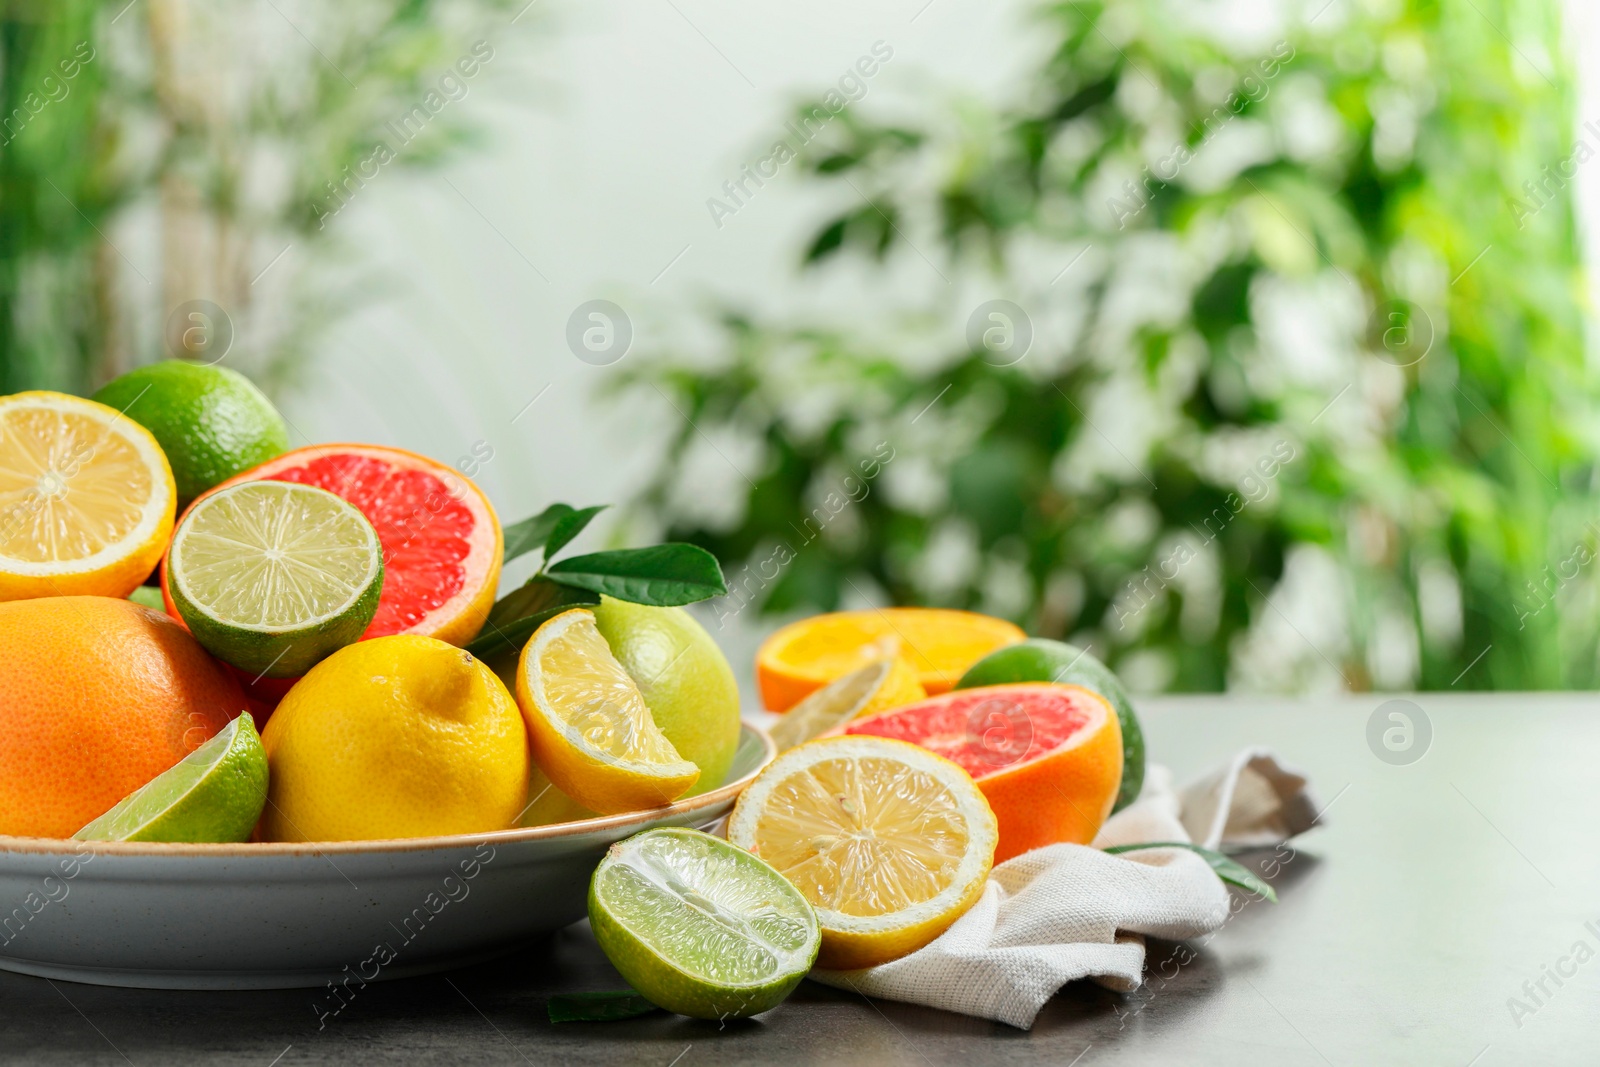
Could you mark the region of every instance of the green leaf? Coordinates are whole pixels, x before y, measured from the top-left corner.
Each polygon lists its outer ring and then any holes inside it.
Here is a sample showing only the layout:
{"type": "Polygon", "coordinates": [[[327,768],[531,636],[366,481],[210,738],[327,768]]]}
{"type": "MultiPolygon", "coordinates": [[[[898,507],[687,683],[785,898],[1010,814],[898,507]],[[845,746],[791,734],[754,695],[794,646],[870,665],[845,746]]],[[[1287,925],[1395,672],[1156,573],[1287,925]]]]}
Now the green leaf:
{"type": "Polygon", "coordinates": [[[521,521],[505,528],[503,562],[509,562],[531,551],[544,548],[552,534],[561,520],[575,513],[575,509],[565,503],[554,503],[537,515],[521,521]]]}
{"type": "Polygon", "coordinates": [[[551,558],[575,538],[590,522],[597,514],[610,505],[598,505],[570,512],[558,521],[550,533],[544,547],[545,559],[551,558]]]}
{"type": "Polygon", "coordinates": [[[816,262],[838,251],[842,247],[849,216],[842,216],[823,228],[815,237],[803,257],[803,261],[808,264],[816,262]]]}
{"type": "Polygon", "coordinates": [[[599,596],[581,588],[560,585],[541,575],[536,575],[523,585],[505,596],[493,606],[478,637],[464,648],[480,660],[506,653],[519,653],[529,637],[545,621],[570,607],[595,605],[599,603],[599,596]]]}
{"type": "Polygon", "coordinates": [[[662,1010],[632,989],[559,995],[551,997],[547,1003],[547,1012],[551,1023],[578,1022],[600,1022],[627,1019],[662,1010]]]}
{"type": "Polygon", "coordinates": [[[1157,848],[1179,848],[1191,851],[1204,858],[1221,880],[1256,894],[1273,903],[1278,902],[1275,890],[1257,875],[1224,854],[1186,842],[1150,842],[1107,847],[1104,851],[1109,854],[1119,854],[1137,850],[1157,848]]]}
{"type": "Polygon", "coordinates": [[[657,606],[677,606],[696,602],[725,594],[727,590],[719,564],[711,554],[698,546],[682,543],[669,543],[650,547],[599,552],[568,558],[550,566],[546,573],[555,582],[636,603],[657,606]]]}

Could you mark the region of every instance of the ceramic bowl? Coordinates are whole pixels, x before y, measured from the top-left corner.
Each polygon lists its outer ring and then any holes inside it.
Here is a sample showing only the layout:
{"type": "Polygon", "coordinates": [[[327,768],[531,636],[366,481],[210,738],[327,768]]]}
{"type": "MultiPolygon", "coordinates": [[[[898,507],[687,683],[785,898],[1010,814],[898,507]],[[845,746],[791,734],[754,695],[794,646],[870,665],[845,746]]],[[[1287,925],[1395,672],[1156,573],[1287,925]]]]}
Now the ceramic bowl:
{"type": "Polygon", "coordinates": [[[562,824],[438,838],[303,844],[194,844],[91,843],[0,836],[0,968],[57,979],[111,985],[192,989],[324,987],[330,1013],[363,983],[448,969],[491,957],[585,917],[588,881],[609,844],[655,826],[713,827],[728,813],[738,795],[775,753],[765,733],[746,724],[725,785],[663,808],[562,824]]]}

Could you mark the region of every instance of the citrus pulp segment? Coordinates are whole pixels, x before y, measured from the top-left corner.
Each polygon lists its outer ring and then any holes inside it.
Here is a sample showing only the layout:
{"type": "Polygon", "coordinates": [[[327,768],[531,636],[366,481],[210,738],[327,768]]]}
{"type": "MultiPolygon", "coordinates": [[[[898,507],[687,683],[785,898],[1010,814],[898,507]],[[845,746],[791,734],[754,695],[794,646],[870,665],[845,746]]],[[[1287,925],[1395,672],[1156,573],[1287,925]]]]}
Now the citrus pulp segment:
{"type": "Polygon", "coordinates": [[[700,769],[680,755],[653,720],[637,685],[617,661],[596,626],[592,611],[573,608],[545,622],[524,648],[518,666],[516,698],[527,721],[535,761],[556,787],[580,804],[602,814],[614,814],[664,805],[683,795],[698,780],[700,769]]]}
{"type": "Polygon", "coordinates": [[[886,737],[917,744],[960,765],[975,778],[999,820],[998,862],[1040,846],[1061,842],[1087,844],[1093,840],[1116,800],[1123,762],[1119,721],[1106,699],[1081,686],[1024,683],[959,690],[844,724],[845,735],[886,737]]]}
{"type": "Polygon", "coordinates": [[[777,871],[750,853],[704,833],[683,827],[651,830],[611,846],[592,878],[589,899],[590,925],[602,950],[628,983],[655,1004],[681,1014],[708,1019],[741,1018],[768,1010],[785,998],[809,970],[818,953],[820,937],[816,914],[801,894],[777,871]]]}
{"type": "Polygon", "coordinates": [[[0,398],[0,600],[79,595],[126,597],[156,567],[172,529],[177,494],[169,464],[151,433],[113,408],[66,394],[36,391],[0,398]]]}
{"type": "Polygon", "coordinates": [[[916,672],[919,682],[929,694],[947,691],[972,664],[997,648],[1023,640],[1026,634],[1007,621],[971,612],[930,608],[886,608],[830,613],[803,619],[785,626],[764,641],[757,654],[757,679],[764,704],[771,711],[784,711],[823,685],[886,656],[902,656],[916,672]]]}
{"type": "Polygon", "coordinates": [[[806,743],[780,754],[741,796],[729,821],[728,840],[758,855],[790,880],[815,909],[822,929],[821,967],[855,969],[889,961],[922,947],[948,928],[979,897],[992,864],[998,833],[994,815],[973,781],[961,768],[921,747],[883,738],[836,736],[806,743]]]}
{"type": "Polygon", "coordinates": [[[265,481],[234,484],[202,497],[185,515],[172,540],[166,567],[170,593],[185,623],[202,645],[221,659],[248,672],[279,678],[298,676],[332,652],[361,638],[374,614],[384,582],[383,558],[376,532],[358,510],[330,492],[303,485],[265,481]]]}
{"type": "Polygon", "coordinates": [[[842,677],[814,692],[790,709],[770,727],[768,732],[778,749],[782,751],[823,734],[840,723],[920,700],[927,695],[912,669],[900,657],[887,657],[842,677]]]}
{"type": "Polygon", "coordinates": [[[263,809],[268,789],[268,763],[250,714],[241,712],[225,728],[177,763],[74,834],[77,840],[173,842],[240,842],[248,839],[263,809]]]}

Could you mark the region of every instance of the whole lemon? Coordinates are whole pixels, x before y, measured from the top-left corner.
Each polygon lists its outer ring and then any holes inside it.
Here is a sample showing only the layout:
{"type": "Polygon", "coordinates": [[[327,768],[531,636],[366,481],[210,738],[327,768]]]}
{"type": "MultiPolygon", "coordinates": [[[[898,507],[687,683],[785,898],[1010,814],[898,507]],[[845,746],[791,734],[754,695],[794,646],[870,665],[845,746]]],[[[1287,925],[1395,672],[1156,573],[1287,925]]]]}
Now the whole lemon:
{"type": "Polygon", "coordinates": [[[732,763],[739,740],[740,706],[737,682],[724,654],[707,630],[684,609],[638,605],[605,597],[593,610],[597,626],[612,652],[638,686],[653,719],[682,757],[696,764],[702,772],[690,796],[720,787],[732,763]]]}
{"type": "Polygon", "coordinates": [[[466,651],[432,638],[397,634],[346,646],[319,663],[292,687],[272,715],[262,735],[270,770],[269,799],[260,827],[261,838],[271,841],[321,841],[419,837],[498,830],[513,826],[526,800],[530,765],[525,727],[516,703],[492,671],[466,651]]]}

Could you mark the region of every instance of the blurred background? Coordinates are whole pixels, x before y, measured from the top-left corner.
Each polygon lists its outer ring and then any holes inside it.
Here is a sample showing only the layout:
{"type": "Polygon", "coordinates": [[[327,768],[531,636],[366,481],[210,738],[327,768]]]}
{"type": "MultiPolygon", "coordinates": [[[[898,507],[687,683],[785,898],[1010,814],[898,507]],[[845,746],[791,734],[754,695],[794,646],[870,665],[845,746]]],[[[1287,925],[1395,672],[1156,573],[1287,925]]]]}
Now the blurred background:
{"type": "Polygon", "coordinates": [[[713,0],[358,0],[0,0],[0,393],[41,387],[85,393],[125,369],[172,355],[221,361],[254,377],[284,407],[295,443],[369,439],[441,458],[490,455],[477,474],[508,523],[554,502],[618,504],[587,536],[597,544],[690,539],[722,559],[731,592],[701,613],[741,665],[760,634],[807,611],[895,602],[971,607],[1092,648],[1140,691],[1592,688],[1600,679],[1600,380],[1590,323],[1600,90],[1579,76],[1600,54],[1600,17],[1576,0],[1080,0],[828,0],[789,9],[713,0]]]}

